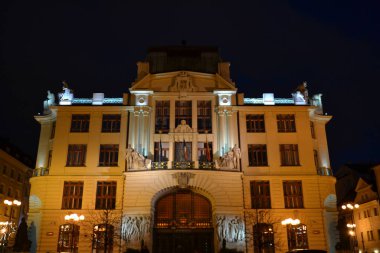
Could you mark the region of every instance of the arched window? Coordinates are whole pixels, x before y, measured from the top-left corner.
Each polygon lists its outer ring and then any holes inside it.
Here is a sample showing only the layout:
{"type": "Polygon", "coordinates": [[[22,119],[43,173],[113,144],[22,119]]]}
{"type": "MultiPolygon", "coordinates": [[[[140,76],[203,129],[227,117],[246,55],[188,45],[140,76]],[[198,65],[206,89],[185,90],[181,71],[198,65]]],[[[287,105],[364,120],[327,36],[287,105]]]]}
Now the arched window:
{"type": "Polygon", "coordinates": [[[275,251],[274,233],[273,229],[273,225],[268,223],[258,223],[253,226],[254,244],[254,252],[257,253],[274,253],[275,251]]]}
{"type": "Polygon", "coordinates": [[[308,249],[307,226],[303,224],[298,224],[300,225],[287,225],[287,230],[288,246],[289,250],[298,249],[308,249]]]}
{"type": "Polygon", "coordinates": [[[78,248],[79,236],[80,226],[79,226],[75,224],[64,224],[59,226],[59,233],[57,249],[58,252],[72,252],[76,253],[78,252],[78,248]]]}
{"type": "Polygon", "coordinates": [[[100,224],[94,226],[93,230],[92,247],[92,251],[93,253],[104,252],[105,247],[106,248],[108,253],[112,253],[113,251],[113,246],[114,230],[114,226],[113,226],[109,224],[100,224]]]}
{"type": "Polygon", "coordinates": [[[212,219],[211,204],[205,197],[187,190],[179,190],[179,191],[166,195],[157,201],[155,217],[155,227],[158,228],[212,228],[212,219]]]}

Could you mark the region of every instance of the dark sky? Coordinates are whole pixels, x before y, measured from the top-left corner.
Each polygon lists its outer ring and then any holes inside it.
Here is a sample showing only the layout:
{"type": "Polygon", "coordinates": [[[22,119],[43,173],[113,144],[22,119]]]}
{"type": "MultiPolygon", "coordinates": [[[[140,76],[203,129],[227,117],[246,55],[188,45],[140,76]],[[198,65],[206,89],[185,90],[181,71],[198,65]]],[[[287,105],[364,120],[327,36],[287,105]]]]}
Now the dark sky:
{"type": "Polygon", "coordinates": [[[2,1],[0,12],[0,66],[1,102],[0,136],[5,137],[34,157],[37,151],[39,125],[32,117],[42,110],[42,102],[45,98],[47,90],[57,92],[61,90],[61,81],[66,79],[77,97],[91,97],[93,92],[104,92],[107,97],[121,97],[136,76],[136,61],[144,59],[148,46],[178,44],[185,39],[189,45],[219,45],[223,59],[231,62],[232,77],[240,91],[245,93],[247,97],[260,97],[263,92],[274,92],[276,97],[288,97],[298,84],[305,80],[309,83],[309,93],[323,93],[325,111],[334,117],[327,127],[331,161],[334,169],[346,162],[380,162],[380,123],[378,93],[380,82],[380,22],[378,1],[343,1],[269,1],[150,1],[33,1],[27,0],[13,1],[2,1]]]}

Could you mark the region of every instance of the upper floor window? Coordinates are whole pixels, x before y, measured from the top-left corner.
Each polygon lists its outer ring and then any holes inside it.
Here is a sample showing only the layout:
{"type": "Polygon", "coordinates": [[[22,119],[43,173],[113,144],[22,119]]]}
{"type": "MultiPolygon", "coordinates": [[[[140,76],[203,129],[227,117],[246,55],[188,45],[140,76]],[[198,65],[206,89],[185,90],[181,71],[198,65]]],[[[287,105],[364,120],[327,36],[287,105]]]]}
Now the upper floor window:
{"type": "Polygon", "coordinates": [[[88,114],[74,114],[72,115],[71,128],[71,132],[87,132],[89,131],[90,115],[88,114]]]}
{"type": "Polygon", "coordinates": [[[192,161],[192,142],[187,142],[183,141],[181,142],[175,142],[175,156],[174,158],[176,162],[185,162],[192,161]]]}
{"type": "Polygon", "coordinates": [[[176,127],[181,124],[181,121],[184,120],[187,122],[185,123],[191,127],[192,127],[192,101],[184,101],[180,100],[182,101],[176,101],[175,106],[175,127],[176,127]]]}
{"type": "Polygon", "coordinates": [[[4,164],[3,169],[2,171],[3,175],[7,175],[7,166],[5,165],[4,164]]]}
{"type": "Polygon", "coordinates": [[[264,114],[247,114],[246,117],[246,124],[247,132],[265,132],[265,127],[264,114]]]}
{"type": "Polygon", "coordinates": [[[283,184],[284,198],[285,204],[285,208],[303,208],[303,200],[302,185],[302,181],[284,181],[283,184]]]}
{"type": "Polygon", "coordinates": [[[8,188],[7,196],[11,197],[12,195],[12,189],[10,188],[8,188]]]}
{"type": "Polygon", "coordinates": [[[267,148],[265,144],[249,144],[248,146],[248,150],[249,166],[268,166],[267,153],[267,148]]]}
{"type": "Polygon", "coordinates": [[[315,139],[316,138],[315,131],[314,122],[312,121],[310,121],[310,125],[311,133],[312,138],[315,139]]]}
{"type": "Polygon", "coordinates": [[[50,139],[54,139],[55,136],[56,122],[55,120],[52,124],[51,132],[50,139]]]}
{"type": "Polygon", "coordinates": [[[299,166],[300,164],[298,150],[298,145],[296,144],[280,144],[280,150],[281,162],[281,166],[299,166]]]}
{"type": "Polygon", "coordinates": [[[119,146],[120,145],[106,144],[104,145],[100,145],[99,165],[100,166],[118,166],[119,146]]]}
{"type": "Polygon", "coordinates": [[[69,144],[68,149],[67,161],[66,166],[85,166],[86,155],[87,145],[83,144],[69,144]]]}
{"type": "Polygon", "coordinates": [[[278,114],[277,117],[277,122],[278,132],[296,132],[295,115],[293,114],[278,114]]]}
{"type": "Polygon", "coordinates": [[[203,133],[212,132],[212,124],[211,101],[197,101],[197,113],[198,131],[199,133],[203,133]]]}
{"type": "Polygon", "coordinates": [[[198,142],[198,161],[203,162],[212,162],[213,160],[212,142],[207,142],[209,143],[203,142],[198,142]]]}
{"type": "Polygon", "coordinates": [[[169,132],[170,124],[170,101],[156,101],[155,120],[155,132],[158,133],[161,131],[163,133],[167,133],[169,132]]]}
{"type": "Polygon", "coordinates": [[[367,231],[367,235],[368,241],[373,241],[374,240],[373,231],[371,230],[369,231],[367,231]]]}
{"type": "Polygon", "coordinates": [[[164,162],[169,160],[169,143],[165,142],[155,142],[154,145],[154,161],[157,162],[164,162]]]}
{"type": "Polygon", "coordinates": [[[14,170],[12,168],[10,172],[10,176],[13,180],[14,176],[14,170]]]}
{"type": "Polygon", "coordinates": [[[98,209],[115,209],[116,195],[116,182],[114,181],[103,181],[101,182],[97,182],[96,203],[95,208],[98,209]]]}
{"type": "Polygon", "coordinates": [[[4,192],[4,185],[2,184],[0,184],[0,194],[3,194],[4,192]]]}
{"type": "Polygon", "coordinates": [[[104,114],[102,120],[102,132],[108,132],[106,133],[116,132],[120,132],[120,128],[121,116],[120,114],[104,114]]]}
{"type": "Polygon", "coordinates": [[[250,183],[251,197],[251,207],[255,209],[267,209],[271,208],[270,188],[269,181],[251,181],[250,183]]]}
{"type": "Polygon", "coordinates": [[[314,162],[317,170],[318,169],[320,168],[319,162],[319,158],[318,151],[317,150],[313,150],[314,158],[314,162]]]}
{"type": "Polygon", "coordinates": [[[63,194],[62,203],[62,209],[81,209],[82,205],[83,186],[83,182],[82,181],[76,182],[65,181],[64,184],[63,194]]]}
{"type": "Polygon", "coordinates": [[[48,157],[47,168],[50,168],[51,167],[52,157],[52,150],[49,150],[48,157]]]}

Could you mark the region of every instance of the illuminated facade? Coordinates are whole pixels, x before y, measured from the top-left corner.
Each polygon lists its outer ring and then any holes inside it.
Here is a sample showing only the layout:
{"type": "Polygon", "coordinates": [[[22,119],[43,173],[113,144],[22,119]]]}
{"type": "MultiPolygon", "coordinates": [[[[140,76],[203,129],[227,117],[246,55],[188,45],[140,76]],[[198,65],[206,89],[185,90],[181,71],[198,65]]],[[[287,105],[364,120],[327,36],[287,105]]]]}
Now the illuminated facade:
{"type": "Polygon", "coordinates": [[[267,93],[261,98],[247,98],[237,92],[237,87],[230,78],[229,63],[221,61],[217,49],[212,47],[183,47],[150,48],[146,61],[138,63],[137,79],[123,98],[105,98],[103,93],[94,93],[91,99],[76,98],[66,84],[55,106],[55,97],[50,94],[44,104],[46,114],[34,117],[41,125],[41,131],[35,176],[32,180],[29,220],[36,226],[36,245],[39,252],[73,250],[84,252],[92,247],[97,248],[140,248],[143,242],[152,252],[218,252],[223,246],[247,252],[264,249],[268,252],[282,252],[295,248],[306,248],[334,250],[336,212],[335,179],[331,174],[325,129],[325,124],[332,118],[322,113],[321,94],[309,98],[304,84],[288,99],[274,98],[273,94],[267,93]],[[93,233],[98,238],[105,238],[104,234],[98,234],[104,220],[92,225],[97,229],[85,229],[89,216],[109,209],[121,219],[119,225],[108,223],[112,234],[121,234],[110,240],[91,240],[93,233]],[[74,224],[64,220],[65,215],[71,214],[85,215],[85,220],[74,224]],[[299,219],[299,224],[280,225],[286,218],[299,219]]]}
{"type": "MultiPolygon", "coordinates": [[[[22,218],[27,216],[28,208],[28,203],[30,187],[29,180],[32,176],[32,171],[33,163],[31,159],[17,148],[4,139],[0,139],[0,225],[0,242],[4,236],[3,229],[8,227],[4,224],[10,221],[12,225],[18,225],[22,218]],[[14,200],[21,202],[21,205],[13,205],[14,200]]],[[[10,239],[12,245],[13,236],[10,239]]]]}

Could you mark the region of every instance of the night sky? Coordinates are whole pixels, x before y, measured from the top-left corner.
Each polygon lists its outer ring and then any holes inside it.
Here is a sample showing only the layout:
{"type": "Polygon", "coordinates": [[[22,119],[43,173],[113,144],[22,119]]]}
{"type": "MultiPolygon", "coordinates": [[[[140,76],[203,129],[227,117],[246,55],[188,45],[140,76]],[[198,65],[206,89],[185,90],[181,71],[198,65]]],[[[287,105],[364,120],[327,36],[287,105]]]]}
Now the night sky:
{"type": "Polygon", "coordinates": [[[0,72],[1,102],[0,134],[35,158],[39,135],[39,125],[32,117],[42,110],[42,102],[46,97],[47,89],[55,93],[62,89],[61,81],[66,80],[75,92],[75,97],[91,97],[93,92],[104,92],[107,97],[121,97],[136,77],[136,62],[145,58],[147,47],[161,45],[178,45],[185,39],[188,45],[214,45],[219,47],[223,60],[231,62],[231,74],[240,92],[244,92],[246,97],[261,97],[263,92],[274,92],[276,97],[288,97],[302,81],[308,81],[309,94],[322,93],[325,112],[334,116],[327,129],[332,166],[335,170],[344,163],[371,162],[380,162],[380,123],[378,93],[380,82],[380,3],[376,1],[309,1],[183,1],[85,1],[19,1],[5,0],[0,5],[0,72]]]}

